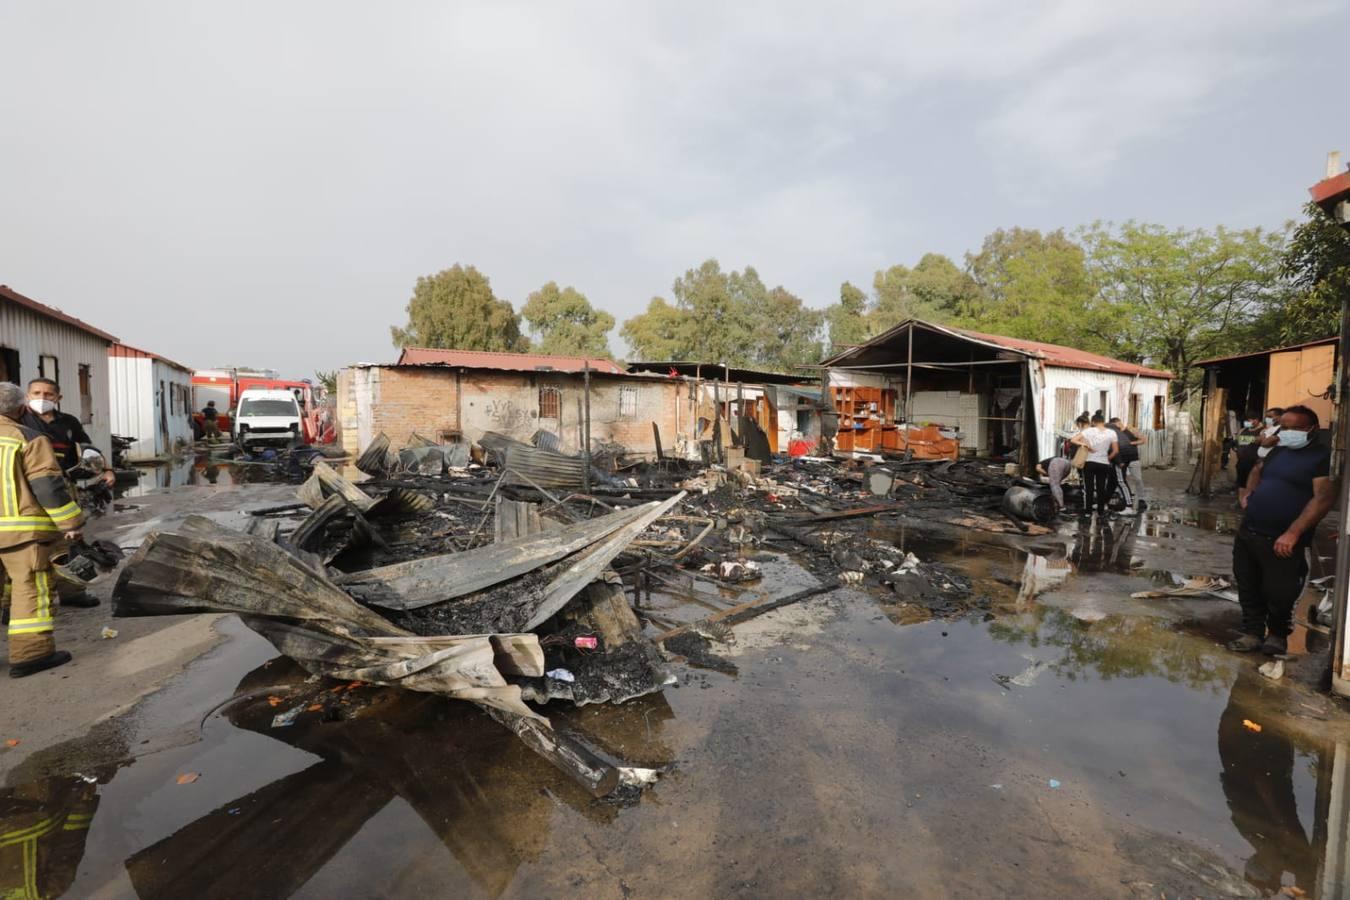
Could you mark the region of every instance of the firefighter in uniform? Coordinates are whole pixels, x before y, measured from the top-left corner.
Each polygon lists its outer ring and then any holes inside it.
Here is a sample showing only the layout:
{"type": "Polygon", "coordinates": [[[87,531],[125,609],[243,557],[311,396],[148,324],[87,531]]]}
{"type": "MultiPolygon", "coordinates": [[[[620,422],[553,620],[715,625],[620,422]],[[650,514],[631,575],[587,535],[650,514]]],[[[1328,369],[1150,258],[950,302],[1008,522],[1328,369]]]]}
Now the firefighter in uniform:
{"type": "Polygon", "coordinates": [[[0,898],[54,898],[64,895],[74,883],[85,849],[87,837],[99,804],[98,784],[87,781],[81,776],[60,776],[42,779],[0,792],[0,898]]]}
{"type": "Polygon", "coordinates": [[[48,437],[18,423],[26,401],[22,389],[11,383],[0,383],[0,561],[11,582],[10,611],[8,630],[10,677],[22,677],[64,664],[72,658],[68,651],[56,651],[53,632],[54,572],[50,561],[51,545],[65,535],[73,540],[79,537],[84,514],[73,499],[48,437]]]}
{"type": "MultiPolygon", "coordinates": [[[[51,441],[62,471],[65,475],[72,497],[78,497],[72,473],[85,462],[80,451],[93,445],[79,418],[59,410],[62,399],[59,383],[41,376],[28,382],[27,406],[19,423],[47,435],[51,441]]],[[[100,601],[88,593],[85,582],[66,571],[58,563],[53,581],[61,606],[91,608],[99,605],[100,601]]],[[[99,477],[110,488],[115,482],[115,476],[111,468],[106,468],[99,477]]],[[[85,449],[85,453],[95,452],[101,460],[103,455],[96,449],[85,449]]]]}

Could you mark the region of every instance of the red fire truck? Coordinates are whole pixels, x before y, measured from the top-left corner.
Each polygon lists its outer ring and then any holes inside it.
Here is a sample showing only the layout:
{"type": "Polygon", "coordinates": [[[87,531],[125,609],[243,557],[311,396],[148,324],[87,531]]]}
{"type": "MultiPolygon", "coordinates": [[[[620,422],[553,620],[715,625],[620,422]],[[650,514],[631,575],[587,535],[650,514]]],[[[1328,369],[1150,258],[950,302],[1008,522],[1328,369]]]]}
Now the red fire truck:
{"type": "Polygon", "coordinates": [[[217,425],[223,433],[231,433],[234,413],[241,393],[249,389],[289,390],[293,393],[300,407],[303,439],[308,444],[332,443],[336,437],[334,427],[322,404],[322,390],[307,380],[285,380],[272,370],[257,370],[241,368],[222,368],[196,371],[192,378],[194,421],[199,429],[204,428],[204,418],[201,410],[212,400],[218,412],[217,425]]]}

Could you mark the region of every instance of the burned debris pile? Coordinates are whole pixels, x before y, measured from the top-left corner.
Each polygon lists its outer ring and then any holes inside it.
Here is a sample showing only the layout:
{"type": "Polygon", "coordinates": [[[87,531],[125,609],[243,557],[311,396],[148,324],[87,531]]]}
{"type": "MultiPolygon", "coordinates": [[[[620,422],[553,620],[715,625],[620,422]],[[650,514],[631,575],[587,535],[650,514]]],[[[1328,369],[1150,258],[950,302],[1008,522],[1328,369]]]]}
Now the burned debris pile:
{"type": "Polygon", "coordinates": [[[232,612],[311,674],[433,693],[473,702],[597,796],[651,781],[654,773],[603,757],[583,739],[554,729],[537,708],[550,702],[621,703],[675,683],[666,662],[674,654],[697,662],[705,641],[758,614],[848,585],[889,592],[948,617],[982,607],[967,579],[897,548],[892,531],[909,520],[1016,534],[1039,528],[1006,511],[1003,498],[1013,481],[999,469],[971,461],[894,461],[880,465],[819,458],[706,466],[674,459],[628,460],[620,447],[588,459],[563,453],[541,433],[529,444],[489,433],[476,445],[434,442],[416,435],[397,452],[381,434],[355,462],[364,479],[358,484],[320,458],[309,459],[297,503],[255,511],[248,528],[239,532],[195,516],[173,531],[153,533],[125,565],[114,593],[114,614],[120,616],[232,612]],[[817,582],[775,597],[761,590],[762,567],[789,552],[817,582]],[[679,616],[652,608],[652,593],[688,595],[693,613],[679,616]]]}

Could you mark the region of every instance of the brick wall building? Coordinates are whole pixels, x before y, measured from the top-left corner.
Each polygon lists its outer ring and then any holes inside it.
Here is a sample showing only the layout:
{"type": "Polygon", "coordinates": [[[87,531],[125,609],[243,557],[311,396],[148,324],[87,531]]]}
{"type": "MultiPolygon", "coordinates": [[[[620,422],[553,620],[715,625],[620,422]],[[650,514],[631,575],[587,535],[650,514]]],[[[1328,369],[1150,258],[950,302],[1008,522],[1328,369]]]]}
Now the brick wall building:
{"type": "MultiPolygon", "coordinates": [[[[339,439],[344,449],[359,454],[379,433],[386,433],[395,447],[401,446],[413,432],[434,440],[464,439],[475,443],[488,430],[528,442],[538,429],[556,434],[565,451],[581,450],[585,376],[580,372],[548,368],[524,369],[539,358],[520,354],[517,369],[473,367],[433,363],[412,365],[358,365],[342,370],[338,380],[339,439]]],[[[591,434],[593,444],[617,443],[634,456],[655,455],[652,422],[659,426],[665,449],[674,448],[682,409],[689,403],[689,386],[682,378],[595,371],[591,373],[591,434]]]]}

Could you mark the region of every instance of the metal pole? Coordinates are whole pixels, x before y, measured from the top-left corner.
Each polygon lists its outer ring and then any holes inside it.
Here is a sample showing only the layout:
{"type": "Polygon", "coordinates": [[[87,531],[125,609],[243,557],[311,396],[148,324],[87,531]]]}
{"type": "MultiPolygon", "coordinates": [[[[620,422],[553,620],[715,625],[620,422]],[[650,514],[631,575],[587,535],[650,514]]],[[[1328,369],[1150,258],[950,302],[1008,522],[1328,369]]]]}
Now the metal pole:
{"type": "Polygon", "coordinates": [[[905,419],[905,460],[913,459],[913,450],[910,444],[910,437],[913,425],[911,416],[912,402],[913,356],[913,323],[911,321],[908,330],[906,378],[905,419]]]}
{"type": "Polygon", "coordinates": [[[583,426],[585,467],[583,477],[583,484],[585,492],[589,494],[591,490],[591,384],[589,360],[584,363],[583,373],[584,379],[584,417],[583,426]]]}
{"type": "Polygon", "coordinates": [[[912,424],[911,418],[912,385],[913,369],[913,327],[911,323],[908,333],[906,384],[905,419],[907,428],[912,424]]]}
{"type": "Polygon", "coordinates": [[[743,383],[738,381],[737,388],[737,413],[738,421],[737,436],[741,446],[745,445],[744,434],[744,423],[746,412],[743,388],[743,383]]]}

